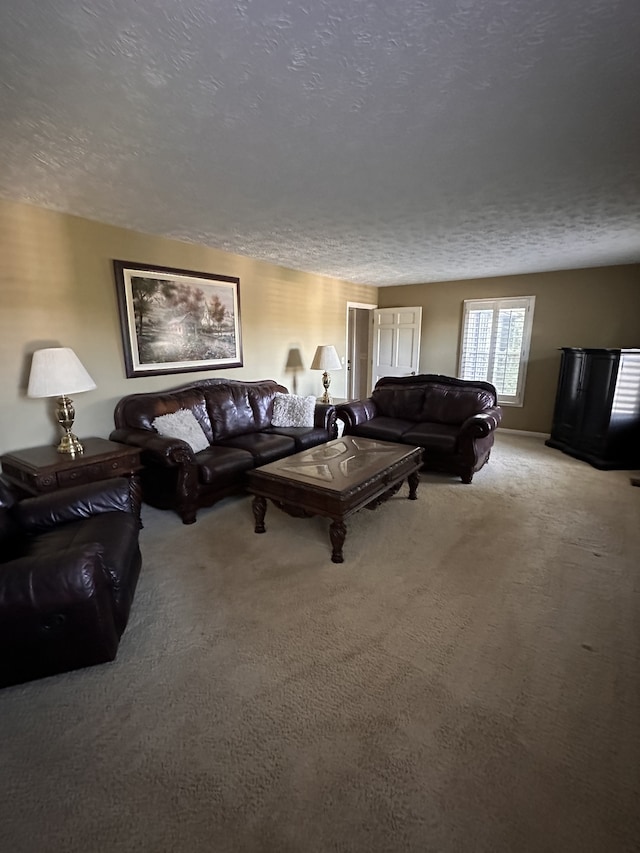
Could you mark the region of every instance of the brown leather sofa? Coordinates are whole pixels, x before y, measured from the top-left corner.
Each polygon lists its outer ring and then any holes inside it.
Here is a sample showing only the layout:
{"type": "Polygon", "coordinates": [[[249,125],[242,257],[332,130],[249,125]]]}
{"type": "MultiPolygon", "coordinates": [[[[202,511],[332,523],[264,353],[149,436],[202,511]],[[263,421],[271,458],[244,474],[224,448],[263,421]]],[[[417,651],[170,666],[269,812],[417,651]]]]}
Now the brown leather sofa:
{"type": "Polygon", "coordinates": [[[286,388],[272,380],[246,381],[213,378],[200,380],[165,391],[133,394],[120,399],[114,411],[115,429],[110,436],[112,440],[140,447],[143,466],[141,476],[143,500],[153,506],[174,509],[186,524],[195,522],[198,508],[211,505],[222,498],[246,488],[245,473],[253,468],[323,443],[337,436],[336,408],[332,405],[316,404],[314,425],[310,427],[273,427],[272,422],[275,393],[288,393],[286,388]],[[210,446],[196,453],[186,441],[160,436],[153,425],[154,418],[183,409],[191,411],[205,434],[210,446]]]}
{"type": "Polygon", "coordinates": [[[495,387],[487,382],[463,380],[442,375],[425,374],[413,376],[380,378],[369,399],[337,405],[337,415],[345,424],[344,433],[353,435],[420,446],[424,448],[423,469],[444,472],[460,476],[463,483],[471,483],[473,476],[488,460],[494,441],[494,434],[501,421],[502,411],[497,404],[497,393],[495,387]]]}
{"type": "Polygon", "coordinates": [[[117,478],[78,486],[19,501],[7,483],[0,478],[0,687],[112,660],[116,657],[119,641],[126,625],[140,569],[139,530],[139,500],[129,479],[117,478]]]}

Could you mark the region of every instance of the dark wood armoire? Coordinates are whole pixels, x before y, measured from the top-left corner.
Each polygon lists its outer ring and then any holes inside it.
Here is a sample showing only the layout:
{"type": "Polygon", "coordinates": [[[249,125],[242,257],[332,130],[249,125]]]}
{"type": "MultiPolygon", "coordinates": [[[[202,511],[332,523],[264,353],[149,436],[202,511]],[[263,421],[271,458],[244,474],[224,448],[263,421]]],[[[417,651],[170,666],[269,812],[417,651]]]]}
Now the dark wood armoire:
{"type": "Polygon", "coordinates": [[[640,349],[562,348],[560,372],[551,434],[546,444],[602,469],[628,469],[640,467],[640,349]]]}

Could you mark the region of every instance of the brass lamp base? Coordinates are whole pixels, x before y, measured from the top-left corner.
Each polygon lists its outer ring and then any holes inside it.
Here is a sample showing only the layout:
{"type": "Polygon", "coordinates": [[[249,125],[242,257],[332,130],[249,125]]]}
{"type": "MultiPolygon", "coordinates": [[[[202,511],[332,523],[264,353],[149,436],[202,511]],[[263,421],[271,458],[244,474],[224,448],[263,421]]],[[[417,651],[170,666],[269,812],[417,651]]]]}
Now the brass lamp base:
{"type": "Polygon", "coordinates": [[[72,432],[67,432],[62,438],[56,449],[58,453],[73,455],[78,455],[84,452],[83,446],[76,436],[72,432]]]}
{"type": "Polygon", "coordinates": [[[329,388],[331,381],[330,374],[325,371],[322,378],[323,386],[325,390],[323,395],[320,399],[320,402],[324,404],[329,404],[333,402],[329,394],[329,388]]]}
{"type": "Polygon", "coordinates": [[[84,450],[83,446],[79,440],[71,431],[75,417],[75,411],[73,405],[73,401],[65,395],[57,399],[57,404],[55,412],[58,421],[65,434],[63,436],[57,448],[57,453],[72,455],[82,454],[84,450]]]}

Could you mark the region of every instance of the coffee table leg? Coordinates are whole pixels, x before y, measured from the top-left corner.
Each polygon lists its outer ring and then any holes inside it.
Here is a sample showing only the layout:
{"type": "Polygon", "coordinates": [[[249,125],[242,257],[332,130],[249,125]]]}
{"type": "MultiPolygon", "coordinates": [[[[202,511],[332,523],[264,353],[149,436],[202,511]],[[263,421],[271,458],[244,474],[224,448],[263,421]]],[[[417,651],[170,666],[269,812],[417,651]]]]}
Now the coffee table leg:
{"type": "Polygon", "coordinates": [[[333,549],[331,558],[334,563],[341,563],[344,561],[342,551],[343,546],[346,536],[347,528],[343,521],[339,520],[334,520],[330,525],[329,532],[333,549]]]}
{"type": "Polygon", "coordinates": [[[417,490],[419,482],[419,473],[416,471],[408,476],[409,492],[409,500],[417,500],[417,490]]]}
{"type": "Polygon", "coordinates": [[[254,529],[255,533],[264,533],[265,529],[264,520],[266,512],[266,500],[264,497],[256,495],[253,499],[252,506],[255,522],[255,527],[254,529]]]}

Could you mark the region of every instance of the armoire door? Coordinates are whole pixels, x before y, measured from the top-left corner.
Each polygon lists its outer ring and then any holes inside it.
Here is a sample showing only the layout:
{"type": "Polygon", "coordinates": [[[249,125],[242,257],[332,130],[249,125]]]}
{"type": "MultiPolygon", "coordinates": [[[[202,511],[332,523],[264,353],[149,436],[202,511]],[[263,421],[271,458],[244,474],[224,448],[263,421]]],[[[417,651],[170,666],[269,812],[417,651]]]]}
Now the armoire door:
{"type": "Polygon", "coordinates": [[[560,373],[551,436],[552,442],[557,442],[563,444],[571,444],[575,441],[580,428],[582,400],[581,392],[586,364],[586,353],[580,350],[564,349],[562,355],[560,373]]]}
{"type": "Polygon", "coordinates": [[[615,391],[617,367],[619,358],[616,353],[604,351],[597,352],[593,351],[588,353],[581,386],[581,415],[579,429],[574,446],[581,451],[598,454],[603,451],[607,442],[613,397],[615,391]]]}

